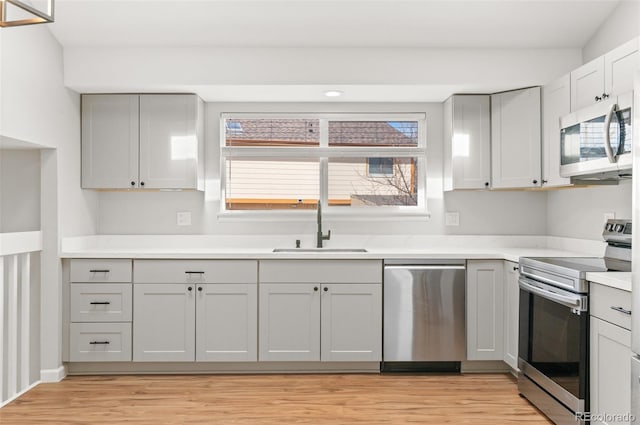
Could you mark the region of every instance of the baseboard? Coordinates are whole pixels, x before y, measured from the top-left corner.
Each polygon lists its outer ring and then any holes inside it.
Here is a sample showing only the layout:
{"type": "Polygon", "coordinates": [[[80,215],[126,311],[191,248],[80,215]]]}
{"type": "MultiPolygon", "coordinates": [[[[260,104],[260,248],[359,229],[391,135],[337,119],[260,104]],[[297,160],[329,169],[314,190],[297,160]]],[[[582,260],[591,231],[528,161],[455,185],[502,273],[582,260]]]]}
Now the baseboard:
{"type": "Polygon", "coordinates": [[[0,402],[0,408],[4,407],[5,406],[15,400],[35,387],[41,383],[41,381],[36,381],[28,387],[10,398],[3,402],[0,402]]]}
{"type": "Polygon", "coordinates": [[[47,383],[53,383],[62,381],[67,375],[67,370],[65,366],[62,366],[56,369],[45,369],[41,370],[40,375],[40,382],[47,383]]]}
{"type": "Polygon", "coordinates": [[[511,369],[505,362],[501,361],[464,361],[461,365],[461,373],[502,373],[511,371],[511,369]]]}

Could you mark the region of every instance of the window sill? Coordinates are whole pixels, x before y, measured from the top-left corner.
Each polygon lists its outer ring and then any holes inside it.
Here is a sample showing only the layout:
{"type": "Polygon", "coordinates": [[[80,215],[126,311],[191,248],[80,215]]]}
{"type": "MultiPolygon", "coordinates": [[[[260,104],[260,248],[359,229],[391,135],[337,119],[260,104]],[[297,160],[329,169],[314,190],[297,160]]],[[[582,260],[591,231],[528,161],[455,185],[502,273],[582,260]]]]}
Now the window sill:
{"type": "MultiPolygon", "coordinates": [[[[418,221],[422,222],[430,220],[431,214],[427,211],[402,211],[398,210],[392,211],[337,211],[325,210],[322,214],[323,220],[330,221],[418,221]]],[[[217,214],[218,221],[255,221],[278,222],[307,222],[311,220],[315,220],[317,216],[316,210],[309,210],[305,211],[224,211],[217,214]]]]}

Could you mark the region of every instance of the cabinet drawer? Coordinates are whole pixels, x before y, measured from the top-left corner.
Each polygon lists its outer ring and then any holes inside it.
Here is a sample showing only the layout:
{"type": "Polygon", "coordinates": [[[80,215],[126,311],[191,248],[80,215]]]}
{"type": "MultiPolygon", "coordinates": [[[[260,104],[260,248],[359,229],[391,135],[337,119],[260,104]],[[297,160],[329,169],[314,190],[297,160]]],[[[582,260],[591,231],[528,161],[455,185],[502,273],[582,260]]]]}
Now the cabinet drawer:
{"type": "Polygon", "coordinates": [[[131,323],[72,323],[70,326],[70,361],[74,362],[113,361],[131,361],[131,323]]]}
{"type": "Polygon", "coordinates": [[[131,282],[132,274],[132,261],[129,259],[112,259],[108,260],[96,259],[73,259],[70,263],[70,281],[86,283],[97,282],[111,283],[118,282],[131,282]]]}
{"type": "Polygon", "coordinates": [[[382,283],[382,261],[378,260],[265,260],[260,262],[260,283],[382,283]]]}
{"type": "Polygon", "coordinates": [[[134,283],[245,283],[257,283],[257,261],[253,260],[134,260],[134,283]]]}
{"type": "Polygon", "coordinates": [[[70,292],[71,296],[70,306],[72,322],[127,322],[131,321],[132,315],[132,284],[71,284],[70,292]]]}
{"type": "Polygon", "coordinates": [[[604,320],[617,325],[630,331],[631,323],[631,315],[620,310],[631,311],[631,293],[623,290],[591,282],[590,285],[590,295],[591,309],[590,314],[604,320]]]}

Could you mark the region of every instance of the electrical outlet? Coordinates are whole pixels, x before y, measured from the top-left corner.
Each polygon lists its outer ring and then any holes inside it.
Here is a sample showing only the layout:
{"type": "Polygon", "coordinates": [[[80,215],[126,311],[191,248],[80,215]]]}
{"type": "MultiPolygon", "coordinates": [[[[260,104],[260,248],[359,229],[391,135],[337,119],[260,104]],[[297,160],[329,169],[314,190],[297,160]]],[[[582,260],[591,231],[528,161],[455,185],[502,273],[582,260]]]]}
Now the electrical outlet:
{"type": "Polygon", "coordinates": [[[448,226],[459,226],[459,212],[449,212],[445,213],[445,225],[448,226]]]}
{"type": "Polygon", "coordinates": [[[615,219],[615,214],[614,212],[610,212],[608,213],[604,213],[603,216],[603,220],[605,224],[609,219],[615,219]]]}
{"type": "Polygon", "coordinates": [[[176,221],[177,219],[177,225],[180,226],[190,226],[191,224],[191,212],[187,211],[185,212],[177,212],[176,221]]]}

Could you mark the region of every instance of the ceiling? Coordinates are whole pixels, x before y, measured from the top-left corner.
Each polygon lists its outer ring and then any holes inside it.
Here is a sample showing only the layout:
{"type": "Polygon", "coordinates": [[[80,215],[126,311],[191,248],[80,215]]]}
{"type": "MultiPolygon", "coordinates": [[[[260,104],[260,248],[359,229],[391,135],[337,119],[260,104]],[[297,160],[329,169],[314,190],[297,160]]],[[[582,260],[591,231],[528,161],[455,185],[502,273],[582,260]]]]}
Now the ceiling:
{"type": "MultiPolygon", "coordinates": [[[[401,47],[450,49],[463,48],[553,49],[558,48],[580,49],[588,42],[618,4],[616,0],[500,0],[496,1],[474,0],[241,0],[56,0],[55,23],[48,26],[65,48],[118,47],[184,47],[267,48],[388,48],[401,47]]],[[[334,87],[275,84],[256,86],[200,86],[192,90],[208,101],[399,101],[440,100],[457,91],[456,87],[371,85],[334,87]],[[322,93],[326,87],[342,89],[348,97],[326,99],[322,93]]],[[[166,86],[145,87],[146,91],[172,91],[168,81],[166,86]]],[[[110,89],[95,84],[94,91],[110,89]]],[[[473,87],[461,87],[469,92],[473,87]]]]}
{"type": "Polygon", "coordinates": [[[619,2],[611,0],[528,1],[524,0],[473,1],[392,0],[176,0],[57,0],[56,5],[56,22],[50,27],[63,46],[165,46],[286,47],[431,47],[552,48],[583,47],[619,2]]]}

